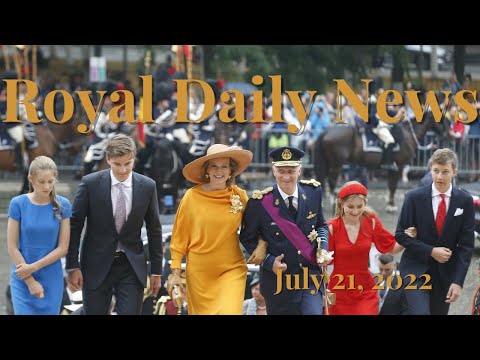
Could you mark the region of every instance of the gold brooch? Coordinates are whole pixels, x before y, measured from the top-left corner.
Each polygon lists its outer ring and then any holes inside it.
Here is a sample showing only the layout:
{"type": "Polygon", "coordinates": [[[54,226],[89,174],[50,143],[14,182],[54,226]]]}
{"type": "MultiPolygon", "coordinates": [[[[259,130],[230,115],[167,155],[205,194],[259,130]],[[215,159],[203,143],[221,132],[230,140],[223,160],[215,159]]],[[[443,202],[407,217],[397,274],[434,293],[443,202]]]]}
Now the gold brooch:
{"type": "Polygon", "coordinates": [[[318,236],[318,232],[314,229],[313,229],[308,236],[308,238],[312,243],[318,236]]]}
{"type": "Polygon", "coordinates": [[[282,155],[281,155],[283,160],[290,160],[292,158],[292,154],[290,150],[289,149],[285,149],[282,153],[282,155]]]}
{"type": "Polygon", "coordinates": [[[315,213],[309,212],[309,215],[305,218],[310,219],[314,218],[317,214],[318,213],[315,213]]]}
{"type": "Polygon", "coordinates": [[[278,206],[279,205],[279,201],[278,197],[275,201],[275,205],[278,206]]]}
{"type": "Polygon", "coordinates": [[[231,198],[231,208],[230,212],[234,214],[236,214],[243,209],[243,205],[240,199],[240,196],[238,195],[233,195],[231,198]]]}

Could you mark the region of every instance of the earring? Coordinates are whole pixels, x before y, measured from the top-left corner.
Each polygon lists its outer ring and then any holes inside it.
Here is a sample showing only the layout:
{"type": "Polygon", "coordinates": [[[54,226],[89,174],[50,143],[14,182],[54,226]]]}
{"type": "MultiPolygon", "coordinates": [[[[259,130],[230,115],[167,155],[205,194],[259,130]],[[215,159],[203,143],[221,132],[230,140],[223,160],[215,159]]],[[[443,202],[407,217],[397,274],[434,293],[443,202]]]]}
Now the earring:
{"type": "Polygon", "coordinates": [[[209,174],[206,174],[205,176],[208,180],[209,178],[209,174]]]}
{"type": "Polygon", "coordinates": [[[229,175],[228,178],[229,181],[231,179],[231,175],[229,175]]]}

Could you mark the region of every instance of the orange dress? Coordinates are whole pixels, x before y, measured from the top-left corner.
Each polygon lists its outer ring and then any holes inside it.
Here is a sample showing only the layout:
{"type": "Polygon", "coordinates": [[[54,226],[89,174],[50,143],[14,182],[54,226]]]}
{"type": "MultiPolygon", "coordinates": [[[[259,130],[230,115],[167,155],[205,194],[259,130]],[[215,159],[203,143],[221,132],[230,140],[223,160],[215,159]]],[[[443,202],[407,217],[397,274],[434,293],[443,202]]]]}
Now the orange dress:
{"type": "Polygon", "coordinates": [[[379,218],[375,215],[361,217],[360,228],[356,242],[353,244],[350,240],[342,218],[335,218],[327,222],[333,229],[333,236],[329,233],[329,251],[335,251],[333,263],[334,267],[328,288],[336,294],[336,304],[328,309],[331,315],[378,315],[378,292],[373,288],[376,283],[368,268],[369,255],[372,241],[381,253],[386,253],[392,250],[395,244],[394,235],[384,228],[379,218]],[[373,229],[372,218],[375,218],[375,229],[373,229]]]}
{"type": "Polygon", "coordinates": [[[186,255],[186,284],[188,309],[189,315],[202,314],[214,315],[227,314],[236,314],[241,315],[243,305],[247,273],[246,259],[241,250],[238,235],[238,231],[248,198],[246,192],[235,185],[229,186],[224,190],[205,191],[198,184],[187,191],[181,202],[175,218],[170,248],[172,261],[171,268],[180,268],[182,259],[186,255]],[[238,195],[242,205],[242,209],[233,214],[232,210],[232,195],[238,195]]]}

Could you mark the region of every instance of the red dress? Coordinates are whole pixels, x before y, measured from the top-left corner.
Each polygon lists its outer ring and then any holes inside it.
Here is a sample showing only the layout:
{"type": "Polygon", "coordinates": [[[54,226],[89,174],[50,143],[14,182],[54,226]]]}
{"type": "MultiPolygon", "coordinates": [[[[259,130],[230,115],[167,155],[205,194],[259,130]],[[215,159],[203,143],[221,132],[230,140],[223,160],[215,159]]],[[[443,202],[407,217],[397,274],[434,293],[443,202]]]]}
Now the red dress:
{"type": "Polygon", "coordinates": [[[329,233],[329,251],[335,251],[333,263],[334,267],[328,288],[336,294],[336,304],[328,309],[331,315],[378,315],[378,295],[377,290],[372,288],[377,284],[368,267],[369,255],[372,241],[381,253],[386,253],[392,250],[395,244],[394,235],[384,228],[379,218],[375,215],[362,216],[357,240],[354,244],[350,241],[342,218],[335,218],[327,222],[333,226],[333,236],[329,233]],[[373,229],[372,218],[375,218],[375,229],[373,229]]]}
{"type": "Polygon", "coordinates": [[[473,299],[472,310],[472,315],[480,315],[480,287],[478,287],[476,291],[473,299]]]}

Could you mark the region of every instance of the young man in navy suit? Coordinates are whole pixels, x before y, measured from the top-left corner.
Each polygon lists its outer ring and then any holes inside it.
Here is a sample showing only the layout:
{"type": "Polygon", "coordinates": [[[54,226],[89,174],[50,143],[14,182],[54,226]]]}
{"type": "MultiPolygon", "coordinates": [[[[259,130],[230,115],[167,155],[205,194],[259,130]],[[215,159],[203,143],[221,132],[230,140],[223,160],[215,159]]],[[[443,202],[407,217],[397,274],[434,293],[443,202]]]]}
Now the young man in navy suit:
{"type": "Polygon", "coordinates": [[[148,268],[141,235],[142,225],[146,223],[150,261],[150,291],[153,296],[157,296],[161,283],[161,272],[163,253],[162,236],[155,181],[132,171],[136,153],[136,145],[130,137],[119,133],[111,138],[106,149],[107,162],[112,168],[84,176],[78,188],[72,209],[70,246],[66,259],[69,284],[76,290],[82,289],[85,315],[107,315],[113,294],[116,298],[116,307],[118,315],[141,315],[144,289],[147,285],[148,268]],[[87,227],[82,240],[81,235],[86,220],[87,227]]]}
{"type": "Polygon", "coordinates": [[[437,149],[429,160],[429,166],[434,183],[410,191],[406,194],[396,231],[396,239],[398,243],[405,247],[401,260],[399,269],[405,286],[410,285],[416,289],[405,288],[405,292],[409,314],[421,315],[425,314],[442,315],[448,314],[450,304],[459,298],[470,263],[474,246],[474,209],[472,197],[468,194],[452,185],[452,181],[457,172],[457,156],[451,149],[437,149]],[[417,238],[411,238],[403,231],[412,225],[417,228],[417,238]],[[411,279],[415,281],[409,285],[411,279]]]}

